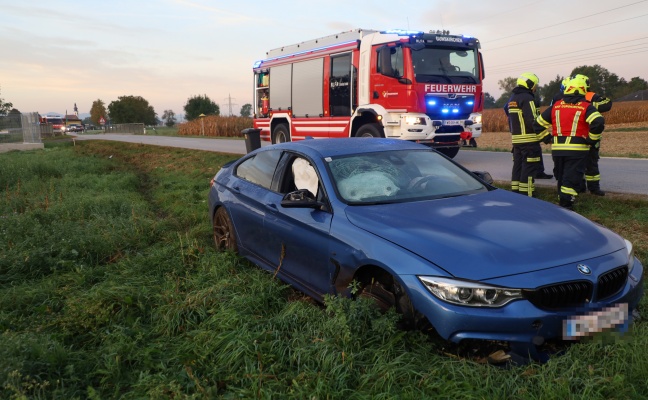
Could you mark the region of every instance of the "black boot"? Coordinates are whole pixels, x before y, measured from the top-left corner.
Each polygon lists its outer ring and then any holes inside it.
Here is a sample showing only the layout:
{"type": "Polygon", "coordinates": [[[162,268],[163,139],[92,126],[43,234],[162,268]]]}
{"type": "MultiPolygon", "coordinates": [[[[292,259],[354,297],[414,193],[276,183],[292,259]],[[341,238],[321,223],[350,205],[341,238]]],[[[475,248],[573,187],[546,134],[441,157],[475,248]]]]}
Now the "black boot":
{"type": "Polygon", "coordinates": [[[552,179],[553,177],[553,175],[545,173],[543,170],[542,172],[538,173],[536,177],[536,179],[552,179]]]}
{"type": "Polygon", "coordinates": [[[574,198],[572,197],[560,197],[559,204],[562,207],[570,210],[574,210],[574,198]]]}
{"type": "Polygon", "coordinates": [[[600,189],[600,183],[597,181],[593,181],[595,182],[590,182],[587,186],[588,189],[591,194],[598,196],[605,196],[605,192],[600,189]]]}

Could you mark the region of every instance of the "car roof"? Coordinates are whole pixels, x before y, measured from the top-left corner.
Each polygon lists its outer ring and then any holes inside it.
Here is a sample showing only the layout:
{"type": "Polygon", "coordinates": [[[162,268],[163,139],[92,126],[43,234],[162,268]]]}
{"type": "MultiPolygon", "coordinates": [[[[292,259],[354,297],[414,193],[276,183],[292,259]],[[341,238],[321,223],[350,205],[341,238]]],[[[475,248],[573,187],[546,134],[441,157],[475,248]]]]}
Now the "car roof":
{"type": "Polygon", "coordinates": [[[306,153],[316,152],[322,157],[342,156],[351,154],[377,152],[395,150],[418,149],[430,149],[426,146],[404,140],[396,139],[370,138],[337,138],[333,139],[307,139],[294,142],[288,142],[266,147],[263,149],[271,148],[299,151],[306,153]]]}

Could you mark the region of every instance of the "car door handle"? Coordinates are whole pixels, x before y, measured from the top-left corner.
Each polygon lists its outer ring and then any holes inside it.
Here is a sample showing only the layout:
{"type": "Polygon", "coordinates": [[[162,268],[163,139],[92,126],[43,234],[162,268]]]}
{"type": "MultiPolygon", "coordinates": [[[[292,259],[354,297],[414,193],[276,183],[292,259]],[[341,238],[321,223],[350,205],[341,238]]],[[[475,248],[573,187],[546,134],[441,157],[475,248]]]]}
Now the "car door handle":
{"type": "Polygon", "coordinates": [[[276,212],[278,211],[277,206],[275,203],[266,203],[265,206],[272,212],[276,212]]]}
{"type": "Polygon", "coordinates": [[[232,191],[238,194],[240,193],[240,187],[236,186],[233,186],[232,189],[232,191]]]}

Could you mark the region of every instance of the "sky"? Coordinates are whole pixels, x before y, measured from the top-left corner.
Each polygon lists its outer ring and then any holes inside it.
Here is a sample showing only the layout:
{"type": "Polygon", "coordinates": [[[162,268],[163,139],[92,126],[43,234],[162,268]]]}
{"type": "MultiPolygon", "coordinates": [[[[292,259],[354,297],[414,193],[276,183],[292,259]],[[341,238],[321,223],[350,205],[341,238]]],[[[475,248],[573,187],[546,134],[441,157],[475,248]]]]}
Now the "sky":
{"type": "Polygon", "coordinates": [[[500,95],[499,80],[526,72],[537,73],[541,86],[559,76],[566,76],[577,66],[598,64],[628,81],[633,77],[648,78],[648,0],[589,1],[579,0],[435,0],[417,1],[395,0],[256,1],[240,0],[109,0],[0,0],[0,98],[22,112],[71,113],[76,103],[79,115],[89,113],[93,101],[102,100],[106,107],[121,96],[140,96],[147,100],[160,118],[166,109],[183,116],[188,98],[205,94],[220,107],[221,115],[238,115],[242,105],[252,102],[253,75],[252,68],[255,61],[263,59],[268,50],[358,28],[379,30],[404,29],[425,31],[441,29],[478,38],[481,42],[486,74],[484,89],[496,98],[500,95]]]}

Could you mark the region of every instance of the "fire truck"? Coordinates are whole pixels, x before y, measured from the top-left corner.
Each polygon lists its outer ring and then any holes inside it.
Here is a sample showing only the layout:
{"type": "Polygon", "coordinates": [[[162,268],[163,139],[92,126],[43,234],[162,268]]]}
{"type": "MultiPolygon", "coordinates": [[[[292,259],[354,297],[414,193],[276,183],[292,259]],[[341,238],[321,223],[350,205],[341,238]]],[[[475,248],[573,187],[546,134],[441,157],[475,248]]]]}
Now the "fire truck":
{"type": "Polygon", "coordinates": [[[58,132],[63,132],[63,134],[66,130],[66,125],[64,120],[63,117],[57,116],[42,116],[44,117],[40,117],[40,123],[43,124],[51,124],[52,126],[52,130],[58,132]]]}
{"type": "Polygon", "coordinates": [[[479,40],[472,37],[450,35],[448,31],[425,32],[415,31],[383,31],[357,29],[267,51],[266,58],[254,64],[254,103],[253,127],[260,130],[260,139],[274,143],[311,138],[370,137],[396,138],[423,143],[433,147],[450,157],[454,157],[463,143],[475,143],[474,138],[481,135],[481,115],[484,99],[482,88],[484,69],[479,40]]]}

